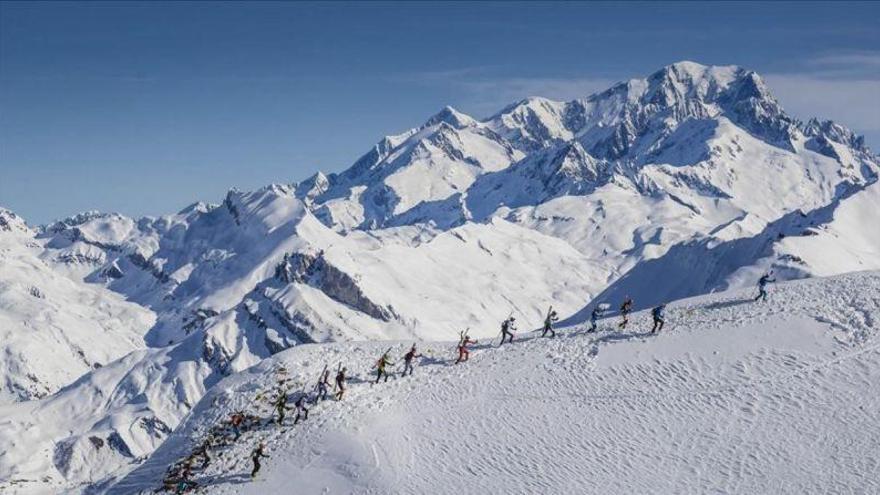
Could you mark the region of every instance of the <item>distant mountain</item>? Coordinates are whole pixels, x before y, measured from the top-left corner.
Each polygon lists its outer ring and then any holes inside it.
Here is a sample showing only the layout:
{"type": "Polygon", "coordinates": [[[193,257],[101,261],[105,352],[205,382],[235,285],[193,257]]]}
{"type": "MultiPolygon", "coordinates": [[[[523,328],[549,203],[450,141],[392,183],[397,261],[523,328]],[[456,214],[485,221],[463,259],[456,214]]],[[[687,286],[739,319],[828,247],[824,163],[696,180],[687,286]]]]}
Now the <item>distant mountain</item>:
{"type": "MultiPolygon", "coordinates": [[[[652,165],[674,167],[663,171],[679,180],[690,180],[692,189],[720,197],[734,192],[728,179],[691,173],[694,167],[722,169],[745,166],[740,162],[756,162],[753,168],[766,161],[754,156],[779,157],[805,169],[818,154],[834,160],[824,165],[839,168],[840,180],[861,184],[875,179],[877,159],[851,131],[831,122],[811,121],[803,125],[785,113],[756,73],[737,67],[708,67],[687,61],[668,66],[645,79],[635,79],[586,98],[563,103],[540,98],[529,98],[508,107],[486,121],[478,121],[448,107],[416,129],[383,140],[346,172],[326,176],[320,194],[311,194],[310,206],[329,227],[343,230],[380,228],[418,208],[418,220],[448,224],[449,201],[482,211],[496,207],[499,200],[483,205],[485,184],[471,190],[478,177],[491,183],[504,182],[507,189],[519,187],[506,174],[499,178],[491,177],[514,164],[529,169],[538,161],[548,162],[541,169],[516,173],[538,181],[536,185],[553,183],[553,160],[573,159],[586,169],[573,172],[571,161],[563,171],[563,182],[555,185],[556,194],[585,196],[604,183],[624,181],[651,194],[667,188],[648,177],[652,165]],[[467,202],[451,201],[458,195],[467,196],[467,202]],[[755,150],[743,149],[741,141],[754,145],[755,150]],[[835,145],[849,152],[835,152],[835,145]],[[439,211],[432,215],[431,204],[439,211]]],[[[519,196],[513,202],[535,205],[545,202],[553,193],[538,187],[524,194],[507,192],[503,197],[519,196]]],[[[469,219],[463,208],[456,220],[461,223],[469,219]]],[[[811,182],[821,181],[822,177],[808,177],[811,182]]]]}
{"type": "Polygon", "coordinates": [[[803,123],[787,115],[755,72],[736,67],[714,67],[684,61],[570,103],[529,97],[482,121],[447,107],[415,129],[384,138],[343,173],[315,175],[298,184],[275,184],[252,192],[230,191],[220,204],[194,204],[175,214],[137,219],[92,211],[33,230],[8,211],[0,217],[3,264],[22,268],[0,272],[0,318],[32,325],[39,334],[52,335],[52,345],[36,346],[20,324],[12,328],[19,339],[3,340],[0,351],[18,356],[5,371],[6,402],[28,400],[69,386],[44,402],[6,405],[20,435],[24,409],[56,422],[16,444],[14,457],[0,457],[0,478],[46,476],[60,487],[122,474],[160,444],[206,391],[223,378],[296,344],[368,339],[451,340],[467,327],[478,338],[497,335],[499,320],[515,313],[522,329],[538,327],[551,303],[569,324],[584,320],[594,305],[631,295],[639,308],[676,298],[751,286],[762,272],[774,268],[780,280],[880,268],[880,244],[869,227],[876,223],[878,159],[853,132],[836,123],[814,120],[803,123]],[[59,366],[67,372],[31,388],[29,375],[49,376],[59,366]],[[75,321],[58,324],[40,317],[53,311],[75,321]],[[85,354],[76,367],[53,357],[76,355],[85,354]],[[50,297],[27,296],[30,284],[50,297]],[[113,446],[103,450],[92,438],[113,446]],[[32,463],[15,462],[32,454],[32,463]]]}
{"type": "MultiPolygon", "coordinates": [[[[88,372],[118,359],[136,349],[144,347],[143,336],[156,319],[151,311],[136,304],[125,302],[122,297],[102,287],[69,278],[54,270],[39,257],[45,248],[34,238],[35,234],[20,217],[8,210],[0,208],[0,347],[3,357],[0,361],[0,403],[38,399],[53,393],[88,372]]],[[[74,263],[91,263],[90,253],[81,253],[74,263]]],[[[99,257],[105,254],[99,250],[91,255],[99,257]]]]}

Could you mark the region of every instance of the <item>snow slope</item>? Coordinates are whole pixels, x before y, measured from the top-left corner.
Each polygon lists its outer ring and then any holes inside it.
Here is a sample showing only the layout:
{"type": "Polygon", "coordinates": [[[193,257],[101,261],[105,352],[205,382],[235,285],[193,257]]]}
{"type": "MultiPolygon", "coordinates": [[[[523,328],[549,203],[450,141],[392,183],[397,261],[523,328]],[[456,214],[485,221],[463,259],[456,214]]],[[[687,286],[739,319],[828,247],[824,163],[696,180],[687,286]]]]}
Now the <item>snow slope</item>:
{"type": "MultiPolygon", "coordinates": [[[[451,345],[425,342],[423,357],[413,376],[370,386],[369,364],[387,348],[382,342],[298,346],[218,383],[176,432],[150,459],[106,493],[130,493],[155,489],[168,466],[186,455],[211,426],[222,423],[231,411],[243,409],[269,419],[268,397],[281,379],[293,391],[310,386],[324,364],[345,363],[356,377],[344,402],[325,401],[313,408],[308,422],[280,427],[268,423],[214,452],[219,458],[193,478],[209,493],[281,493],[295,486],[298,493],[545,493],[782,493],[873,492],[880,489],[877,422],[880,417],[880,349],[877,338],[880,309],[880,272],[867,272],[774,286],[769,303],[752,303],[752,291],[736,291],[678,301],[669,308],[669,326],[656,336],[647,335],[648,314],[635,314],[632,329],[617,331],[615,317],[601,322],[599,334],[586,334],[581,326],[564,328],[555,340],[524,336],[517,343],[499,348],[479,343],[468,363],[453,366],[451,345]],[[256,482],[249,481],[249,451],[261,440],[266,440],[270,456],[256,482]]],[[[395,359],[410,344],[393,343],[395,359]]]]}

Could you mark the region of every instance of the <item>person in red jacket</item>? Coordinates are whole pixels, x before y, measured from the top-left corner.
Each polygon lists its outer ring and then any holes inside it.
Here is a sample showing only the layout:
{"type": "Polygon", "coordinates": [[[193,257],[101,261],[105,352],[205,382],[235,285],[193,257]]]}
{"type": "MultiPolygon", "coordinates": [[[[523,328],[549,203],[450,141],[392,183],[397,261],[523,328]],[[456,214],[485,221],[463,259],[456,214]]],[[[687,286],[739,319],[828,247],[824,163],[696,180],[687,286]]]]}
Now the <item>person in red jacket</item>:
{"type": "Polygon", "coordinates": [[[457,360],[455,364],[465,361],[469,360],[469,354],[468,345],[477,343],[477,340],[471,340],[469,336],[465,334],[462,338],[459,344],[458,349],[459,355],[457,360]]]}

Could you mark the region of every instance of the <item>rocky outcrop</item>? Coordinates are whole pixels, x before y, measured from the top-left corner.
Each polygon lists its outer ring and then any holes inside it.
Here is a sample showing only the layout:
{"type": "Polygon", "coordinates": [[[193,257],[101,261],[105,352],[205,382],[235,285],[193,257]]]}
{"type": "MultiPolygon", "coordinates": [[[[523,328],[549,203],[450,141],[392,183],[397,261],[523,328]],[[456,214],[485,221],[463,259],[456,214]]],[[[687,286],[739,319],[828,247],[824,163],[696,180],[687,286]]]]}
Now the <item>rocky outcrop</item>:
{"type": "Polygon", "coordinates": [[[158,280],[163,283],[166,283],[170,281],[170,276],[153,264],[140,253],[134,252],[127,257],[132,264],[150,273],[158,280]]]}
{"type": "Polygon", "coordinates": [[[300,283],[309,285],[322,291],[330,298],[347,305],[374,318],[385,321],[393,319],[393,312],[388,308],[381,307],[366,297],[354,279],[328,262],[321,251],[316,254],[300,253],[287,254],[276,268],[275,273],[276,278],[285,283],[300,283]]]}

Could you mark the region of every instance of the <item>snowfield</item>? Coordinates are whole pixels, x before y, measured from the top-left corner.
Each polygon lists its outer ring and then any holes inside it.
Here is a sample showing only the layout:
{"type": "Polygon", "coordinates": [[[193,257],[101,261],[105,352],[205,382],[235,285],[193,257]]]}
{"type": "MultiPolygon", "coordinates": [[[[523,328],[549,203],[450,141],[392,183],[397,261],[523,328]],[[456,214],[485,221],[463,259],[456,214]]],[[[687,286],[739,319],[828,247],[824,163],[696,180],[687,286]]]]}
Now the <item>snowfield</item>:
{"type": "Polygon", "coordinates": [[[880,272],[868,272],[775,285],[768,303],[753,303],[754,291],[734,291],[678,301],[670,306],[667,327],[656,336],[649,335],[649,314],[637,313],[626,331],[618,331],[616,316],[601,321],[599,333],[587,334],[583,325],[561,328],[556,339],[542,339],[533,332],[499,348],[497,338],[478,342],[468,363],[453,365],[453,343],[421,343],[423,355],[414,375],[371,386],[370,366],[390,344],[396,361],[411,343],[349,343],[298,346],[218,383],[168,441],[145,463],[106,493],[148,492],[158,487],[167,467],[187,455],[211,427],[223,423],[232,411],[244,410],[264,418],[260,426],[244,433],[239,441],[215,449],[215,461],[192,478],[202,486],[200,493],[386,493],[872,493],[880,490],[880,367],[880,272]],[[291,403],[299,389],[310,389],[325,364],[335,367],[340,362],[355,375],[345,400],[319,402],[306,422],[293,426],[289,415],[283,428],[271,423],[269,401],[280,380],[291,392],[291,403]],[[250,480],[250,452],[260,440],[267,441],[269,456],[255,482],[250,480]]]}

